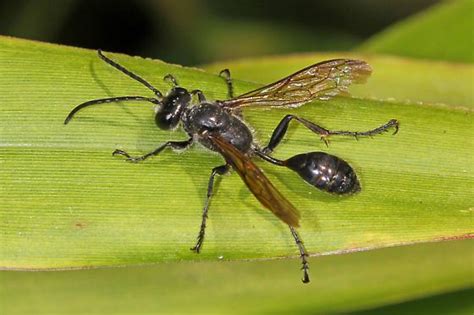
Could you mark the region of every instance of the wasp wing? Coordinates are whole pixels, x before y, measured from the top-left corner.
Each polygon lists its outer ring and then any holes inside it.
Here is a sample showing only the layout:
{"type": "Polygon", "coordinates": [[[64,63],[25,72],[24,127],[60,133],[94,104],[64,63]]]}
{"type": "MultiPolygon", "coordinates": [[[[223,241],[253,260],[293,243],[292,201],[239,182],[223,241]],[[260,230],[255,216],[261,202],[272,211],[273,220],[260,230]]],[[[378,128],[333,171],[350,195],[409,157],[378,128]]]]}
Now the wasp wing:
{"type": "Polygon", "coordinates": [[[372,69],[365,61],[346,59],[334,59],[314,64],[276,82],[231,99],[219,102],[225,107],[231,108],[247,106],[276,106],[295,107],[316,99],[325,100],[337,95],[348,95],[347,89],[350,84],[355,83],[364,83],[371,73],[372,69]]]}
{"type": "Polygon", "coordinates": [[[274,213],[279,218],[287,224],[293,227],[298,227],[300,215],[298,210],[278,191],[264,174],[260,168],[247,156],[240,151],[234,146],[219,136],[208,134],[207,136],[226,160],[240,176],[249,189],[262,205],[274,213]]]}

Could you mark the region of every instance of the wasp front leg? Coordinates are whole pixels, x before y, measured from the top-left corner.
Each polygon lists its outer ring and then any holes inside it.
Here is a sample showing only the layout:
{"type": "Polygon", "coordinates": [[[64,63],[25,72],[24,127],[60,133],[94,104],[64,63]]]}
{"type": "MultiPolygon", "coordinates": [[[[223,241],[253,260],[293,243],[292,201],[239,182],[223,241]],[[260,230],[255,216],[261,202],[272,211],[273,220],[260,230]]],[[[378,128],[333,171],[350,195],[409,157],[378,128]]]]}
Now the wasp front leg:
{"type": "Polygon", "coordinates": [[[193,140],[191,137],[190,139],[189,139],[185,141],[169,141],[165,143],[156,149],[142,156],[133,157],[123,150],[117,149],[112,153],[113,156],[117,155],[121,155],[125,156],[127,161],[137,163],[145,160],[150,157],[157,155],[165,149],[165,148],[170,147],[177,150],[181,150],[186,148],[192,144],[193,140]]]}

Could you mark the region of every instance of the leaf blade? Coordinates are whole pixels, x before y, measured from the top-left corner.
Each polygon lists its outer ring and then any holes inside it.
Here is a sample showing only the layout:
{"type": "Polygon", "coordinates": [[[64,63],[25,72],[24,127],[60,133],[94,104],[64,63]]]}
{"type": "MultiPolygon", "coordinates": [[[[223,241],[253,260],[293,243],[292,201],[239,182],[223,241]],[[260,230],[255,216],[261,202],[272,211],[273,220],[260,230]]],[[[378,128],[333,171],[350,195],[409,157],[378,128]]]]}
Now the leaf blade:
{"type": "MultiPolygon", "coordinates": [[[[196,237],[210,169],[223,162],[219,156],[197,148],[177,157],[170,151],[146,163],[131,165],[109,155],[116,147],[144,154],[170,138],[185,138],[184,134],[159,131],[153,124],[151,106],[100,106],[83,112],[66,127],[62,123],[69,110],[82,101],[103,96],[144,93],[144,88],[99,62],[95,52],[13,39],[0,38],[0,58],[5,76],[0,76],[0,125],[2,138],[0,155],[2,186],[0,265],[4,268],[29,269],[129,265],[163,261],[194,260],[213,260],[220,256],[230,259],[285,257],[297,251],[286,227],[260,207],[236,175],[223,178],[213,201],[205,247],[198,257],[188,250],[196,237]]],[[[464,235],[472,232],[471,216],[473,172],[469,143],[465,136],[471,125],[471,112],[465,109],[339,98],[329,102],[316,102],[290,111],[334,129],[370,129],[394,117],[403,122],[398,136],[382,136],[357,142],[352,139],[334,139],[327,151],[347,160],[354,165],[362,180],[363,193],[352,198],[335,198],[313,190],[300,181],[296,175],[260,164],[277,187],[301,210],[303,219],[300,232],[310,253],[323,253],[367,247],[371,248],[464,235]]],[[[116,59],[154,83],[165,92],[168,86],[160,78],[171,71],[188,89],[201,88],[210,99],[225,97],[226,91],[221,78],[199,71],[147,60],[116,55],[116,59]]],[[[290,156],[296,153],[324,148],[317,137],[300,127],[291,127],[287,141],[276,152],[277,156],[290,156]]],[[[277,121],[289,111],[265,111],[250,109],[244,112],[246,119],[257,131],[256,137],[263,143],[268,140],[277,121]]],[[[237,89],[251,89],[255,84],[239,82],[237,89]]]]}

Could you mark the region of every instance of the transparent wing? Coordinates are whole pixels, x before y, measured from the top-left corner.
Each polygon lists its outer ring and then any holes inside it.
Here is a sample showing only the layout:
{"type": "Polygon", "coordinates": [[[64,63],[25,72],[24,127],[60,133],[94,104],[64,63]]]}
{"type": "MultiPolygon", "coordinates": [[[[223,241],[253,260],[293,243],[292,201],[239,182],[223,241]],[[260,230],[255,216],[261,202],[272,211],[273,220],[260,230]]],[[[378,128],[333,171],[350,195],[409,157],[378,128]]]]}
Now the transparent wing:
{"type": "Polygon", "coordinates": [[[264,174],[250,159],[250,158],[241,152],[231,144],[219,136],[208,134],[207,136],[213,143],[229,164],[235,169],[254,196],[258,199],[261,204],[272,212],[284,222],[293,227],[298,227],[300,215],[298,210],[278,191],[264,174]]]}
{"type": "Polygon", "coordinates": [[[222,106],[230,108],[249,106],[278,106],[293,107],[301,105],[315,99],[324,100],[334,96],[348,94],[347,89],[350,84],[355,83],[364,83],[371,73],[372,69],[365,61],[346,59],[336,59],[321,62],[308,67],[297,72],[276,82],[244,94],[232,99],[221,101],[222,106]]]}

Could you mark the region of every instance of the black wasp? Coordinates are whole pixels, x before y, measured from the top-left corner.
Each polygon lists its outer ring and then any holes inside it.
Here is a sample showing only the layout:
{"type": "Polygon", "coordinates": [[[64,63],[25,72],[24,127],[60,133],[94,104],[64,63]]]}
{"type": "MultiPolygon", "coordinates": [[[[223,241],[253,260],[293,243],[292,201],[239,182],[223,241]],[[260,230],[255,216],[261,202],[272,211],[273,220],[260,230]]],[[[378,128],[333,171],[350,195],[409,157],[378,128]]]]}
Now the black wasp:
{"type": "Polygon", "coordinates": [[[67,124],[79,110],[92,105],[105,103],[125,101],[146,101],[156,105],[155,123],[162,130],[175,129],[180,123],[190,138],[185,141],[169,141],[143,156],[133,157],[123,150],[115,150],[112,155],[123,155],[131,162],[139,162],[156,155],[168,147],[181,151],[197,141],[205,147],[222,155],[227,163],[213,168],[209,179],[207,195],[202,215],[202,221],[196,243],[192,250],[199,253],[203,243],[210,199],[213,193],[214,180],[216,176],[226,174],[232,168],[237,172],[254,196],[280,219],[288,225],[299,249],[302,265],[304,283],[309,282],[307,253],[302,241],[295,228],[299,226],[300,213],[272,184],[250,158],[257,156],[268,162],[280,166],[284,166],[298,173],[305,181],[321,190],[339,195],[353,193],[359,191],[360,187],[356,174],[350,165],[338,157],[321,152],[311,152],[296,155],[286,160],[280,160],[271,156],[272,151],[278,146],[287,131],[290,121],[295,120],[319,136],[326,142],[326,138],[331,135],[362,136],[370,136],[381,133],[392,127],[398,132],[398,121],[394,119],[379,127],[365,132],[335,131],[328,130],[306,119],[293,115],[286,115],[276,127],[267,146],[262,148],[254,142],[252,132],[241,116],[239,108],[246,106],[262,106],[295,107],[316,99],[325,100],[336,95],[347,94],[347,87],[353,83],[363,83],[371,73],[371,67],[364,61],[345,59],[338,59],[325,61],[312,65],[276,82],[236,97],[233,96],[233,86],[229,70],[225,69],[219,74],[225,79],[230,99],[222,101],[208,101],[200,90],[189,91],[179,86],[176,79],[170,74],[164,77],[174,86],[168,94],[164,95],[147,81],[107,57],[99,49],[98,54],[103,61],[142,84],[154,93],[154,97],[132,96],[124,96],[90,100],[75,107],[63,122],[67,124]],[[197,96],[197,102],[192,100],[197,96]]]}

